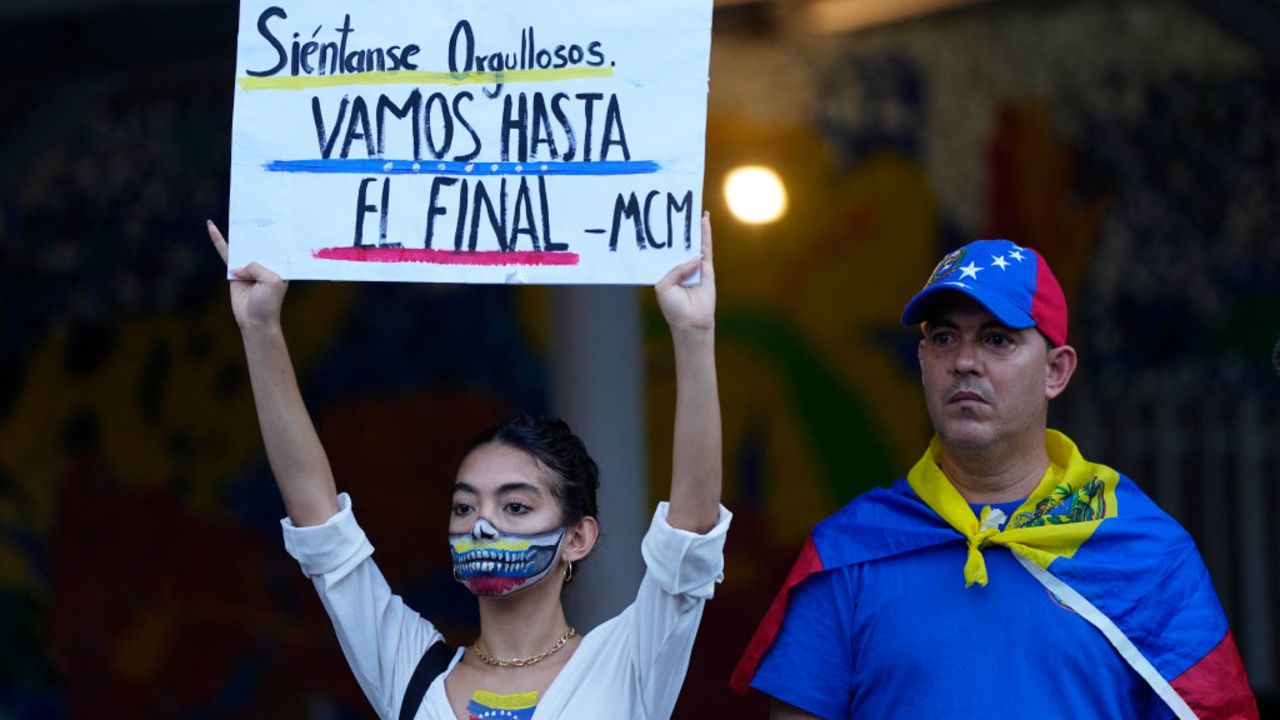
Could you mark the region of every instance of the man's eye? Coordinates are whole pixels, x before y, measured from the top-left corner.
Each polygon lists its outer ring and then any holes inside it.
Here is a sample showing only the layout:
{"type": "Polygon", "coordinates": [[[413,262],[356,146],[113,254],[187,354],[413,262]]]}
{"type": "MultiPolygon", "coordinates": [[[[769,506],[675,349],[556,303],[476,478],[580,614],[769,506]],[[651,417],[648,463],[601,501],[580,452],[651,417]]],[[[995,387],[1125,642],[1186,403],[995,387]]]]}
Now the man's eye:
{"type": "Polygon", "coordinates": [[[1014,343],[1011,337],[1002,333],[996,333],[988,337],[988,343],[997,348],[1003,348],[1011,346],[1014,343]]]}
{"type": "Polygon", "coordinates": [[[947,332],[937,332],[932,335],[932,342],[936,345],[947,345],[952,339],[952,335],[947,332]]]}

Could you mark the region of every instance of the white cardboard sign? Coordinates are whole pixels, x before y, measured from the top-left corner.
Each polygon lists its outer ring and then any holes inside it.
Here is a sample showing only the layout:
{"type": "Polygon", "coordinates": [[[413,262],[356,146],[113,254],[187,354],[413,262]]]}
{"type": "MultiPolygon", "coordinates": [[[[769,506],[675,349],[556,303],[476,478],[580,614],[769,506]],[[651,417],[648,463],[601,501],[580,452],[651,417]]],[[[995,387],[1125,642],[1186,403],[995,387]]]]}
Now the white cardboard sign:
{"type": "Polygon", "coordinates": [[[445,282],[649,284],[698,251],[712,0],[276,0],[242,0],[239,34],[232,150],[230,245],[232,267],[259,261],[287,278],[445,282]]]}

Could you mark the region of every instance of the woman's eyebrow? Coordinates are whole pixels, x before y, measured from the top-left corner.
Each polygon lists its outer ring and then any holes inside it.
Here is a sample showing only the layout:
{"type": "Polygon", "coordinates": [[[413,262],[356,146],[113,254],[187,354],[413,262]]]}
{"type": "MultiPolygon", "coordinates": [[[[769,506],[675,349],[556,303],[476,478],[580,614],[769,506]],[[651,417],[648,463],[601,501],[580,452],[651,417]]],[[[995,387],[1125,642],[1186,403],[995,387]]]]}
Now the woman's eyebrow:
{"type": "Polygon", "coordinates": [[[511,492],[529,492],[536,495],[541,495],[541,491],[535,484],[524,482],[507,482],[498,487],[498,494],[503,494],[511,492]]]}
{"type": "MultiPolygon", "coordinates": [[[[539,496],[543,493],[538,486],[531,483],[520,481],[513,481],[500,485],[497,489],[497,494],[504,494],[514,492],[528,492],[539,496]]],[[[469,493],[475,495],[480,495],[480,491],[468,483],[462,482],[457,482],[453,487],[453,493],[469,493]]]]}

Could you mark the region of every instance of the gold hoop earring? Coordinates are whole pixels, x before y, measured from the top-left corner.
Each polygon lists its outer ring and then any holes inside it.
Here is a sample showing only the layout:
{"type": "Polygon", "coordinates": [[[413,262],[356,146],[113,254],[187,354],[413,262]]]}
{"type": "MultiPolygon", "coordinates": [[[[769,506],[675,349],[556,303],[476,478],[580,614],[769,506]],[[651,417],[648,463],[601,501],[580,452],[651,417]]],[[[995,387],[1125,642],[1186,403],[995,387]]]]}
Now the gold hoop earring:
{"type": "Polygon", "coordinates": [[[571,560],[565,567],[564,576],[564,584],[569,584],[572,582],[574,574],[574,564],[571,560]]]}

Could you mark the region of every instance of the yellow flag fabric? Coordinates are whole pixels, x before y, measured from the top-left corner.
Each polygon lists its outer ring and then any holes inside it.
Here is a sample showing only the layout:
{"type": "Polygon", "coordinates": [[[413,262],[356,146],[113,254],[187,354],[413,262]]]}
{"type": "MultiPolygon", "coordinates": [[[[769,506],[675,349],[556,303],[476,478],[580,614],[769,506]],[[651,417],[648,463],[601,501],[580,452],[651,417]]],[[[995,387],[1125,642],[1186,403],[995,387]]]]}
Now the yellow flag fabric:
{"type": "Polygon", "coordinates": [[[906,477],[910,487],[930,508],[967,539],[968,551],[964,572],[966,587],[976,583],[986,587],[988,577],[982,550],[993,545],[1003,546],[1046,569],[1059,557],[1071,557],[1104,520],[1117,515],[1116,488],[1120,475],[1110,467],[1085,460],[1071,440],[1057,431],[1047,429],[1044,440],[1051,464],[1036,488],[1002,528],[1003,514],[984,506],[980,518],[946,477],[939,465],[942,445],[936,437],[906,477]]]}

